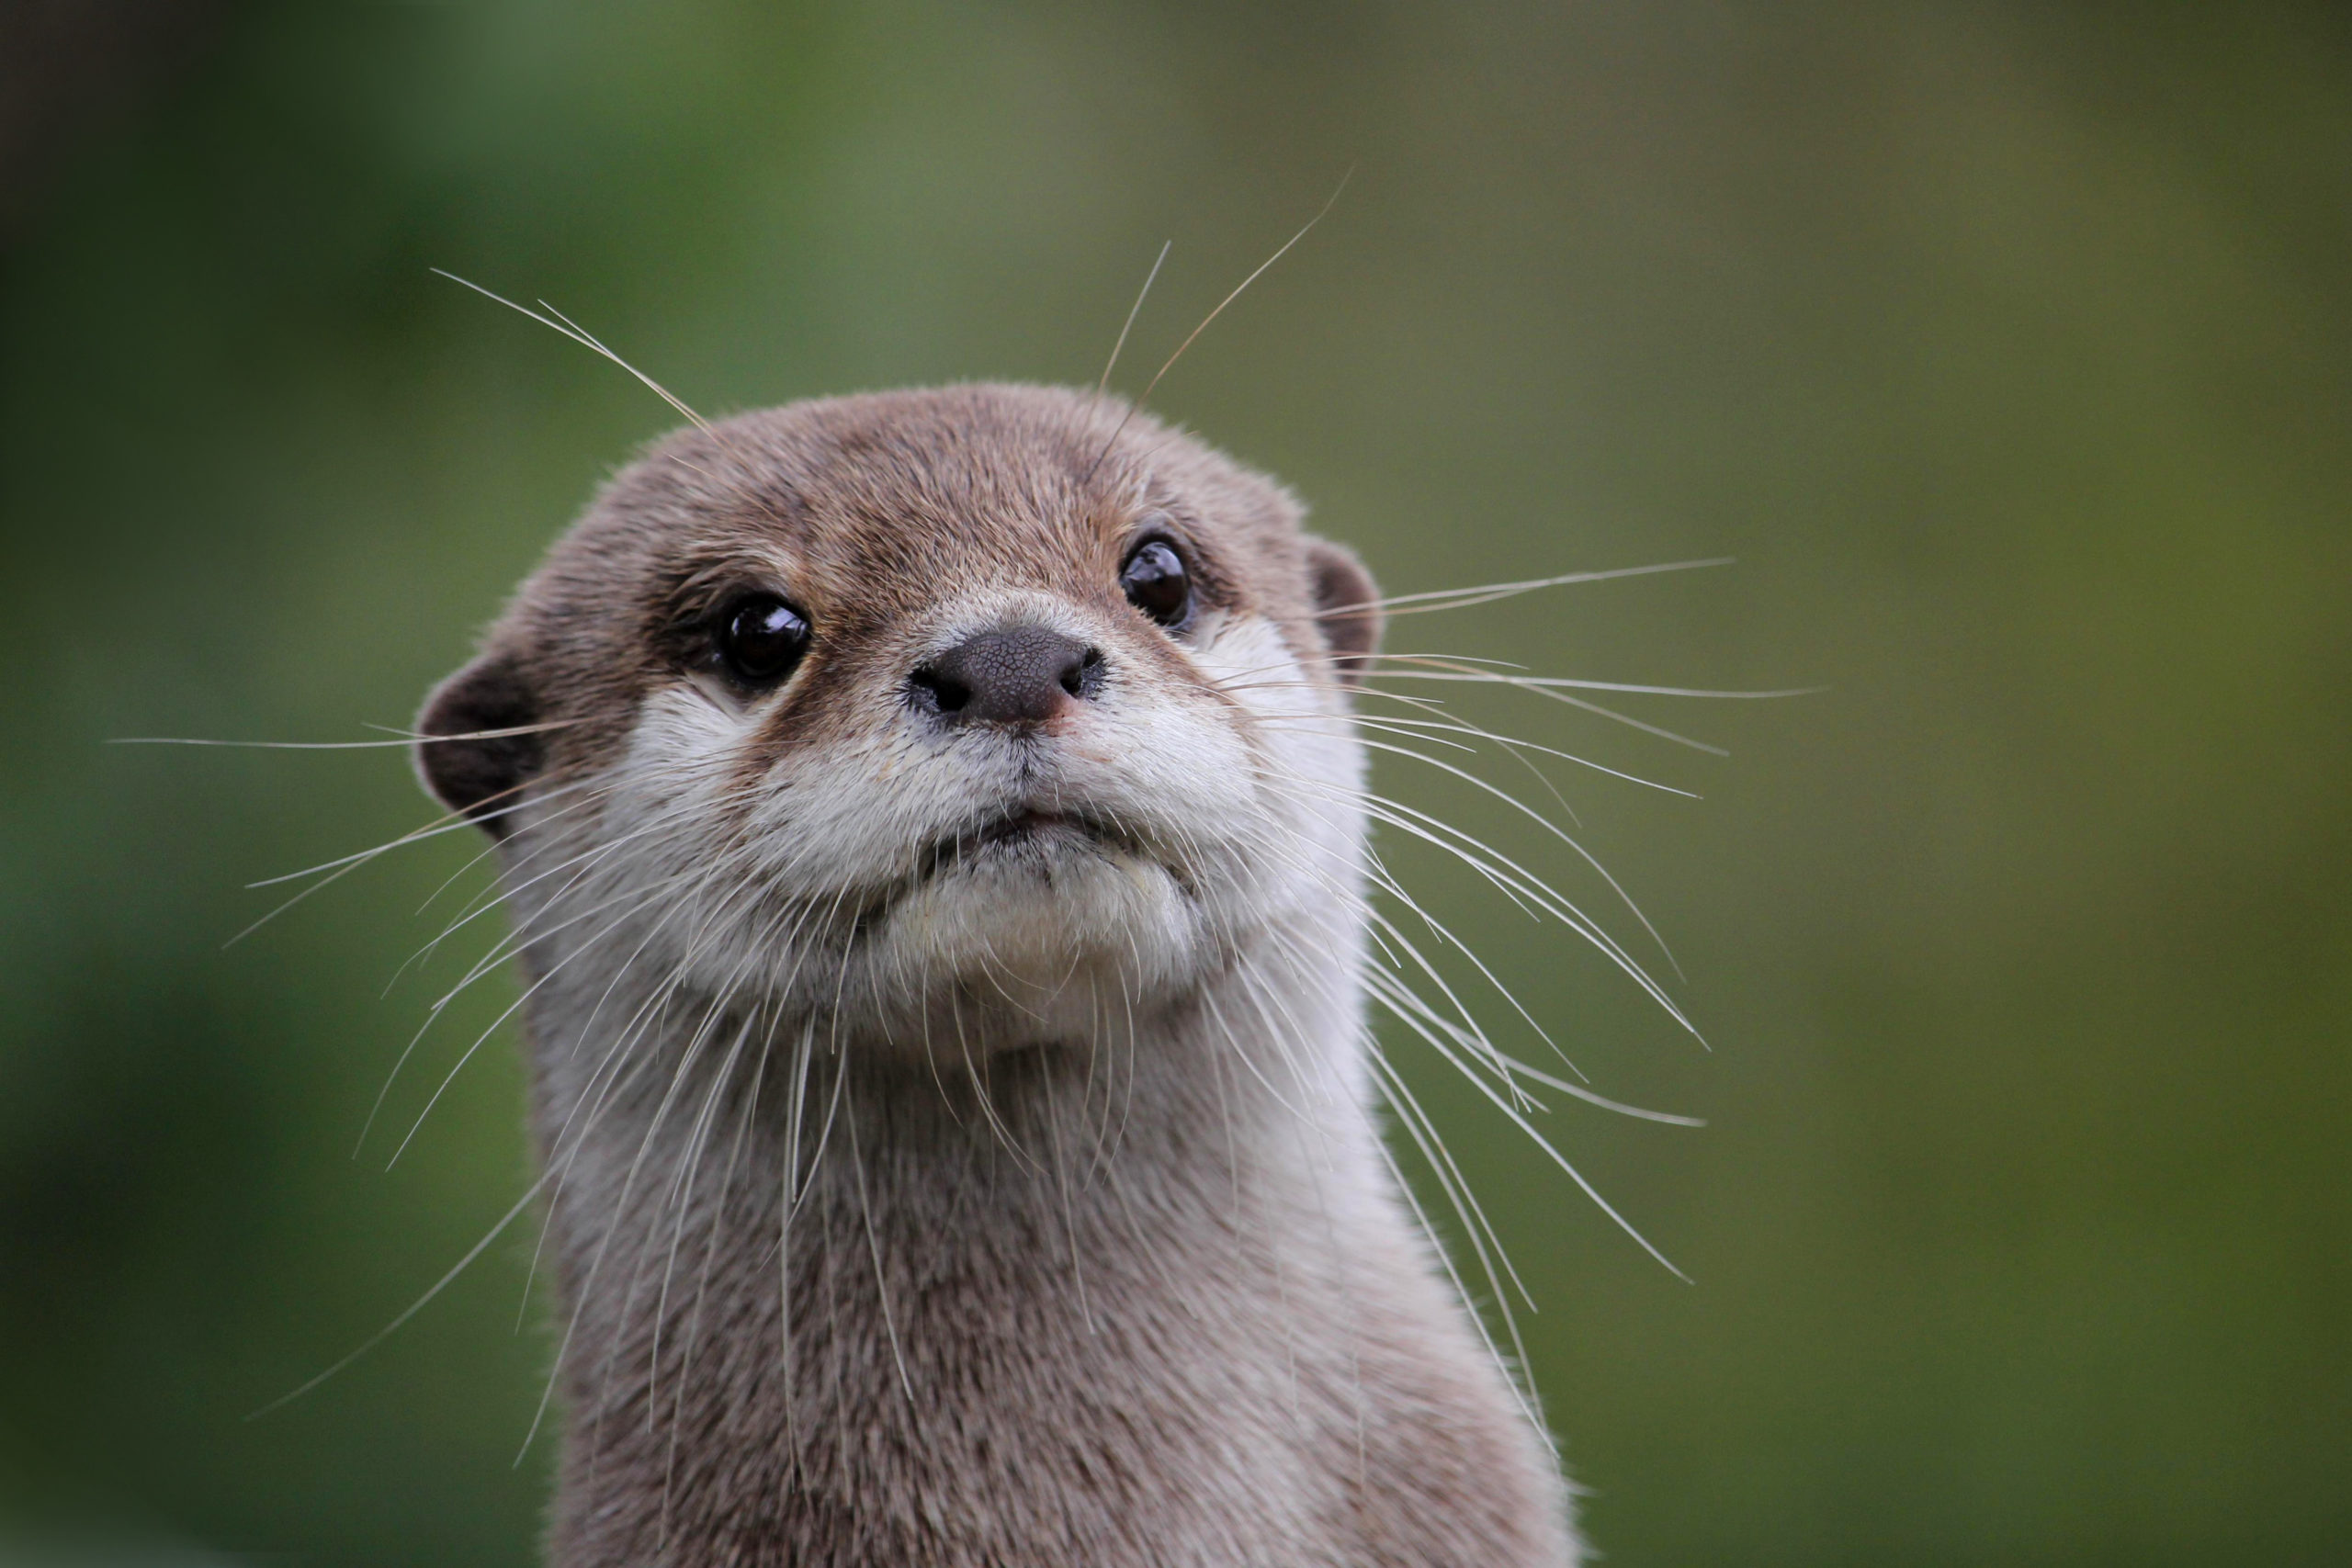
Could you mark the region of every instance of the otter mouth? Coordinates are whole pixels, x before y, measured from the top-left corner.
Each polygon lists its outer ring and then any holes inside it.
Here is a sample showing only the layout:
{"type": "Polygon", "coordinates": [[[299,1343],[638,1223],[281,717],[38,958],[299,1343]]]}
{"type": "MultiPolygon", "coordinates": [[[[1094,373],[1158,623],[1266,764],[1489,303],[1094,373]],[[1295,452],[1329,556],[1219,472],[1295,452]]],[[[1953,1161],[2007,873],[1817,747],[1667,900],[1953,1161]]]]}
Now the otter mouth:
{"type": "Polygon", "coordinates": [[[1198,897],[1191,877],[1136,834],[1083,809],[1014,806],[978,818],[955,832],[938,837],[922,849],[912,868],[860,907],[853,920],[853,942],[872,936],[900,905],[922,890],[962,874],[1011,871],[1028,874],[1049,896],[1059,876],[1077,859],[1139,861],[1159,868],[1187,898],[1198,897]]]}
{"type": "Polygon", "coordinates": [[[1146,852],[1130,835],[1083,812],[1021,807],[996,813],[975,825],[934,840],[924,852],[914,881],[918,886],[962,867],[989,862],[1043,857],[1057,849],[1086,848],[1100,853],[1140,855],[1146,852]]]}

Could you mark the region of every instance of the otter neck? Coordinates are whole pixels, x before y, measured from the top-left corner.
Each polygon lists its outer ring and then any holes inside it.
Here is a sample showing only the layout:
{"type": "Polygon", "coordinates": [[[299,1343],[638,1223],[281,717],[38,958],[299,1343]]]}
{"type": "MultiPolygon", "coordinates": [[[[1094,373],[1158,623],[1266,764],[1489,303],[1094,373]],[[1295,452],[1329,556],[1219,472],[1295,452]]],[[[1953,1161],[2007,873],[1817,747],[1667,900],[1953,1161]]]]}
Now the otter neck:
{"type": "Polygon", "coordinates": [[[1235,1441],[1261,1444],[1246,1472],[1287,1477],[1249,1506],[1345,1515],[1362,1422],[1348,1334],[1299,1329],[1349,1322],[1372,1278],[1425,1272],[1396,1223],[1361,1081],[1354,967],[1324,932],[1318,942],[1268,940],[1179,1002],[1139,1016],[1107,1008],[1099,1032],[970,1061],[949,1040],[919,1064],[834,1038],[823,1015],[771,1022],[706,1008],[599,1009],[615,1021],[656,1017],[628,1052],[644,1069],[593,1081],[618,1042],[566,1034],[560,1006],[536,1022],[542,1139],[561,1183],[549,1215],[568,1329],[560,1371],[568,1408],[556,1540],[563,1562],[1004,1561],[1057,1541],[1072,1562],[1113,1562],[1166,1548],[1165,1520],[1194,1509],[1199,1540],[1297,1540],[1329,1528],[1319,1517],[1236,1518],[1232,1500],[1186,1496],[1187,1474],[1231,1472],[1235,1441]],[[1121,1544],[1126,1519],[1161,1520],[1153,1541],[1121,1544]]]}

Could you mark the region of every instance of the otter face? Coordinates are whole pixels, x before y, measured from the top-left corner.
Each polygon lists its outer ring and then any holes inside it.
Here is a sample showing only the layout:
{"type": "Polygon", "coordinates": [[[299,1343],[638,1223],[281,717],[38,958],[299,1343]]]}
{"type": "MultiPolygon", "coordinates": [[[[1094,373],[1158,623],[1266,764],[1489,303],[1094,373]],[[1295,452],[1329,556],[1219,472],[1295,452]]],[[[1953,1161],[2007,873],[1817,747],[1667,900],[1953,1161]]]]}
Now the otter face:
{"type": "Polygon", "coordinates": [[[1340,937],[1329,911],[1352,908],[1360,875],[1362,753],[1346,723],[1347,684],[1378,635],[1372,583],[1351,555],[1299,532],[1297,504],[1275,485],[1152,420],[1095,397],[1044,389],[978,386],[803,403],[672,436],[621,473],[524,587],[475,661],[435,693],[420,730],[420,768],[435,794],[500,839],[507,894],[539,983],[626,966],[682,1002],[829,1016],[868,1040],[913,1045],[949,1016],[966,1050],[1081,1033],[1104,1013],[1179,996],[1270,930],[1301,940],[1340,937]]]}

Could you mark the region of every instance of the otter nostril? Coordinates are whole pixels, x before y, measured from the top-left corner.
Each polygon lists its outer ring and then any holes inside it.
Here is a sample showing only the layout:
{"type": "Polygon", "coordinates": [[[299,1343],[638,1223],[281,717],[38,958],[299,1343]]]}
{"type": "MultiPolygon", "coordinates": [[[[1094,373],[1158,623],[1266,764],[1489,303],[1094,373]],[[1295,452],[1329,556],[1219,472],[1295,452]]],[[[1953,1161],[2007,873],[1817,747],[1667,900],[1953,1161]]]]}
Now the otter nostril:
{"type": "Polygon", "coordinates": [[[922,696],[927,705],[943,714],[954,714],[961,711],[969,702],[972,691],[966,682],[935,669],[927,667],[916,671],[910,679],[910,683],[922,696]]]}
{"type": "Polygon", "coordinates": [[[1103,656],[1100,649],[1089,647],[1061,671],[1058,682],[1062,689],[1073,697],[1090,697],[1100,685],[1103,656]]]}

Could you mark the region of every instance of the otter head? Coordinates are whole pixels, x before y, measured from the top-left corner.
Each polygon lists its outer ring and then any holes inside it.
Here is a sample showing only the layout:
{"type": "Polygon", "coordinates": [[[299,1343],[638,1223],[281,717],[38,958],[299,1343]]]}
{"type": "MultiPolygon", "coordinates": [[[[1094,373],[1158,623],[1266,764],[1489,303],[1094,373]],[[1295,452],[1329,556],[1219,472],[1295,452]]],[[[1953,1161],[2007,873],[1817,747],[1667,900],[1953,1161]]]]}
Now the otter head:
{"type": "Polygon", "coordinates": [[[1357,903],[1362,758],[1344,709],[1380,627],[1373,584],[1352,555],[1300,532],[1300,506],[1276,484],[1115,401],[1052,389],[969,386],[801,403],[671,435],[617,475],[523,587],[472,663],[440,685],[424,711],[418,761],[429,789],[498,839],[507,891],[533,970],[549,979],[592,947],[610,958],[571,966],[605,976],[620,964],[697,1005],[741,1002],[810,1015],[876,1042],[913,1043],[951,1013],[963,1049],[996,1049],[1080,1030],[1106,1006],[1148,1007],[1187,992],[1269,931],[1296,941],[1352,940],[1329,912],[1357,903]]]}

